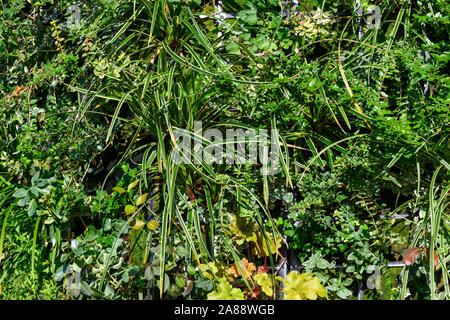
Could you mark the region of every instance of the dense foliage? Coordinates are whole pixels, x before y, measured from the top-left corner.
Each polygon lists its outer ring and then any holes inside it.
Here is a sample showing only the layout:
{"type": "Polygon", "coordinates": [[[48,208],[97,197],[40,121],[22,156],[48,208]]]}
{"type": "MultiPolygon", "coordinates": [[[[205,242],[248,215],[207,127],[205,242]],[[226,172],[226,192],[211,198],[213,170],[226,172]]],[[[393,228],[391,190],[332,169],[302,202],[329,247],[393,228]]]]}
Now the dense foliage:
{"type": "MultiPolygon", "coordinates": [[[[449,137],[449,4],[445,1],[299,1],[298,8],[277,0],[235,0],[223,1],[180,0],[110,0],[69,2],[57,0],[13,0],[0,2],[0,299],[356,299],[361,292],[364,299],[449,299],[450,221],[448,210],[449,137]],[[276,174],[262,175],[265,165],[242,163],[217,163],[193,157],[189,163],[178,163],[171,152],[180,140],[173,133],[179,128],[191,133],[197,143],[205,147],[214,145],[201,134],[210,128],[223,132],[236,128],[257,132],[279,129],[269,148],[281,156],[276,174]],[[381,274],[376,289],[365,284],[376,269],[381,274]],[[402,268],[388,268],[391,261],[406,262],[402,268]],[[224,20],[221,9],[230,15],[224,20]]],[[[235,145],[235,141],[223,140],[221,145],[235,145]]]]}

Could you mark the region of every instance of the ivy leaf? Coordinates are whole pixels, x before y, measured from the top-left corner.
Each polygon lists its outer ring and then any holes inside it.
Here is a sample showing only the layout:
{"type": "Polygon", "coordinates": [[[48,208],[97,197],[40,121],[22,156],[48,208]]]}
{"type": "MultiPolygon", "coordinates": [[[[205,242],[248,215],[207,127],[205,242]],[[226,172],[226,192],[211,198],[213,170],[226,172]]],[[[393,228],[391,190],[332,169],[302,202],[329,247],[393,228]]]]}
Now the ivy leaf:
{"type": "Polygon", "coordinates": [[[325,288],[321,284],[319,279],[311,274],[307,273],[298,274],[296,271],[292,271],[287,275],[285,279],[278,276],[277,279],[283,282],[284,286],[283,290],[282,290],[285,294],[284,299],[287,300],[316,300],[318,296],[323,297],[328,297],[325,288]]]}
{"type": "Polygon", "coordinates": [[[244,22],[250,25],[253,25],[257,23],[258,22],[257,11],[253,8],[246,10],[239,11],[238,18],[242,20],[244,22]]]}
{"type": "Polygon", "coordinates": [[[339,289],[336,293],[339,297],[343,299],[347,299],[348,296],[352,295],[352,292],[346,288],[342,287],[343,288],[339,288],[339,289]]]}
{"type": "Polygon", "coordinates": [[[254,278],[257,284],[261,287],[263,291],[266,295],[271,296],[273,295],[273,283],[272,278],[269,274],[265,273],[259,273],[255,275],[254,278]]]}
{"type": "Polygon", "coordinates": [[[210,300],[244,300],[244,296],[243,292],[239,289],[238,288],[234,288],[226,281],[227,280],[222,278],[217,286],[216,290],[211,292],[207,295],[207,299],[210,300]]]}

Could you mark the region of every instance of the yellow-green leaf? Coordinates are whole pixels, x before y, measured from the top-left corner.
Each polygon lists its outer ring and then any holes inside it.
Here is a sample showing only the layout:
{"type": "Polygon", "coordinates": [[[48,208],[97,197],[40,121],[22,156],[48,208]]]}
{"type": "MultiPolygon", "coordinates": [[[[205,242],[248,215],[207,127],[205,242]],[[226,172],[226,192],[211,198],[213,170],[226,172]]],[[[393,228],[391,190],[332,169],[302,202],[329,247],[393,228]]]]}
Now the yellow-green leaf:
{"type": "Polygon", "coordinates": [[[204,277],[209,279],[212,280],[215,278],[222,278],[227,281],[233,281],[233,277],[229,272],[227,267],[225,263],[220,261],[216,261],[218,262],[210,262],[206,264],[199,264],[198,267],[202,273],[204,277]]]}
{"type": "Polygon", "coordinates": [[[285,293],[284,300],[303,300],[307,299],[312,300],[316,300],[318,296],[323,297],[328,297],[325,288],[321,284],[319,279],[311,274],[305,273],[299,274],[295,271],[291,271],[284,279],[278,276],[277,279],[283,282],[284,286],[283,290],[281,290],[285,293]]]}
{"type": "Polygon", "coordinates": [[[143,194],[137,198],[136,202],[136,206],[138,206],[145,202],[148,195],[148,193],[144,193],[146,194],[143,194]]]}
{"type": "Polygon", "coordinates": [[[273,283],[272,278],[269,274],[265,273],[259,273],[254,276],[254,278],[255,280],[258,285],[261,286],[261,287],[263,291],[266,295],[271,296],[273,295],[273,283]]]}
{"type": "Polygon", "coordinates": [[[112,189],[112,190],[118,192],[120,194],[124,193],[126,190],[124,188],[120,187],[115,187],[113,188],[112,189]]]}
{"type": "Polygon", "coordinates": [[[159,225],[158,221],[154,220],[152,220],[147,223],[147,227],[151,230],[156,230],[159,226],[159,225]]]}
{"type": "Polygon", "coordinates": [[[243,292],[239,289],[237,288],[233,288],[225,279],[221,279],[219,284],[217,284],[217,288],[216,291],[213,291],[208,294],[207,297],[208,300],[244,300],[244,296],[243,292]]]}
{"type": "Polygon", "coordinates": [[[282,244],[282,240],[281,237],[279,237],[275,238],[268,235],[268,241],[270,248],[270,252],[269,254],[269,249],[265,240],[263,233],[259,231],[256,235],[257,237],[254,248],[256,253],[258,257],[264,257],[269,256],[270,253],[274,253],[278,251],[282,244]]]}
{"type": "Polygon", "coordinates": [[[134,223],[131,227],[136,230],[142,229],[145,225],[145,222],[141,220],[136,219],[134,223]]]}
{"type": "Polygon", "coordinates": [[[139,182],[139,179],[138,179],[134,181],[129,184],[127,190],[129,191],[135,187],[139,182]]]}
{"type": "Polygon", "coordinates": [[[133,214],[136,210],[137,208],[135,206],[131,205],[126,205],[125,208],[125,213],[128,215],[133,214]]]}
{"type": "Polygon", "coordinates": [[[258,230],[254,223],[244,218],[232,214],[232,222],[229,228],[231,232],[234,236],[234,240],[235,240],[237,244],[241,244],[245,241],[250,242],[252,241],[257,242],[257,234],[258,230]]]}

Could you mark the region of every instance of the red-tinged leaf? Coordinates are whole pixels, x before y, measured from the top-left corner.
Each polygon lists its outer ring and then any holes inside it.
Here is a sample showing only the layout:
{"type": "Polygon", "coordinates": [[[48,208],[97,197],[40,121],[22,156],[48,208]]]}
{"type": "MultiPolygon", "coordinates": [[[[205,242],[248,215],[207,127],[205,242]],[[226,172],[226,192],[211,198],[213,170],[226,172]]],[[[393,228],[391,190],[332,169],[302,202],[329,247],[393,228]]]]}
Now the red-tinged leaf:
{"type": "Polygon", "coordinates": [[[270,270],[265,266],[259,266],[257,272],[257,274],[262,273],[266,273],[270,270]]]}
{"type": "MultiPolygon", "coordinates": [[[[436,250],[434,250],[434,265],[435,267],[439,264],[438,255],[436,250]]],[[[424,252],[428,260],[430,259],[429,256],[429,251],[426,247],[424,250],[424,252]]]]}
{"type": "Polygon", "coordinates": [[[418,258],[422,252],[422,248],[418,248],[414,247],[407,250],[403,258],[403,263],[407,266],[408,266],[416,262],[418,258]]]}
{"type": "Polygon", "coordinates": [[[188,187],[187,189],[188,193],[188,197],[189,201],[195,201],[197,198],[195,194],[194,193],[192,188],[188,187]]]}

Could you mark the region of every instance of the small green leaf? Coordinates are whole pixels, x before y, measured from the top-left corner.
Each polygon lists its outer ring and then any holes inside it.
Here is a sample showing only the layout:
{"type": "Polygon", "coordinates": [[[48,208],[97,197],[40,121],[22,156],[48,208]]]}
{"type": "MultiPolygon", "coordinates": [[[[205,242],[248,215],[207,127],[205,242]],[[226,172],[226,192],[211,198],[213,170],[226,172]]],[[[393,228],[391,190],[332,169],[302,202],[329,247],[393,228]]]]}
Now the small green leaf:
{"type": "Polygon", "coordinates": [[[112,288],[108,285],[106,285],[106,287],[104,291],[105,296],[113,296],[114,294],[114,289],[112,288]]]}
{"type": "Polygon", "coordinates": [[[34,186],[33,186],[28,190],[36,196],[39,196],[39,188],[38,188],[34,186]]]}
{"type": "Polygon", "coordinates": [[[20,206],[24,206],[28,204],[29,197],[27,192],[25,195],[25,196],[18,201],[18,205],[20,206]]]}
{"type": "Polygon", "coordinates": [[[182,277],[178,276],[175,279],[175,281],[176,285],[180,288],[184,288],[185,286],[185,281],[182,277]]]}
{"type": "Polygon", "coordinates": [[[26,196],[27,194],[27,190],[23,189],[23,188],[16,190],[13,195],[13,197],[18,198],[22,198],[26,196]]]}
{"type": "Polygon", "coordinates": [[[345,299],[352,294],[352,292],[346,288],[340,288],[336,293],[340,298],[345,299]]]}
{"type": "Polygon", "coordinates": [[[195,275],[196,272],[194,267],[192,265],[188,265],[187,268],[187,272],[191,275],[195,275]]]}

